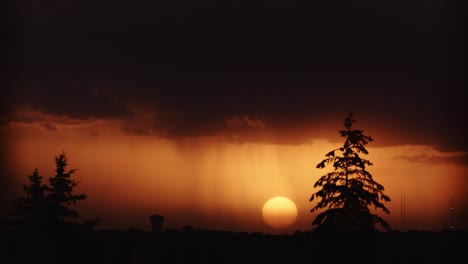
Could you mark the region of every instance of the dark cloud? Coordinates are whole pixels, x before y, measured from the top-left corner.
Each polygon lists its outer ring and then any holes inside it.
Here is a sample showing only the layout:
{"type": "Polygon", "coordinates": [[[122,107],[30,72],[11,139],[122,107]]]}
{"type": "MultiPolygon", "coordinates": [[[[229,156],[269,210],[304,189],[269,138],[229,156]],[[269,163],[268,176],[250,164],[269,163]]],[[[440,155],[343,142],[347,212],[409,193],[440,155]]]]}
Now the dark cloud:
{"type": "Polygon", "coordinates": [[[114,92],[104,90],[98,91],[96,87],[100,88],[101,83],[83,80],[75,76],[64,76],[45,73],[40,76],[36,75],[24,76],[23,80],[17,82],[6,105],[9,111],[14,111],[21,107],[25,107],[55,115],[65,115],[74,118],[84,119],[93,118],[120,117],[126,114],[125,106],[120,100],[114,96],[114,92]]]}
{"type": "Polygon", "coordinates": [[[418,163],[426,165],[433,165],[443,163],[455,164],[464,166],[468,166],[468,153],[462,153],[460,154],[448,156],[442,156],[422,154],[408,156],[404,155],[395,157],[394,159],[401,160],[405,160],[412,163],[418,163]]]}
{"type": "Polygon", "coordinates": [[[463,82],[460,59],[460,12],[450,8],[447,1],[273,1],[184,1],[180,0],[154,1],[18,1],[10,13],[7,28],[12,37],[6,43],[10,65],[8,106],[11,111],[23,105],[51,114],[81,119],[94,118],[121,118],[127,120],[124,129],[130,133],[152,133],[170,136],[188,136],[234,134],[257,140],[264,138],[298,143],[313,135],[330,132],[321,130],[322,125],[340,129],[342,118],[350,111],[355,112],[362,125],[376,135],[376,143],[395,144],[409,143],[433,145],[441,150],[467,150],[463,82]],[[252,126],[254,119],[244,120],[243,126],[229,127],[225,121],[237,116],[254,118],[266,125],[264,129],[252,126]]]}
{"type": "Polygon", "coordinates": [[[41,127],[47,130],[57,132],[58,130],[57,126],[54,124],[47,122],[44,123],[43,124],[42,122],[41,127]]]}

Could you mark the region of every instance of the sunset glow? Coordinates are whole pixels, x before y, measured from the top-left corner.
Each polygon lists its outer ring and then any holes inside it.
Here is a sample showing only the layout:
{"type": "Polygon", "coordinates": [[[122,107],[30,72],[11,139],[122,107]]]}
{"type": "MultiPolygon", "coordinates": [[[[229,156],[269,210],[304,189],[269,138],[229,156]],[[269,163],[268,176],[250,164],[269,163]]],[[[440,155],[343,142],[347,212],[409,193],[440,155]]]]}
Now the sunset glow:
{"type": "MultiPolygon", "coordinates": [[[[70,155],[70,168],[77,168],[76,178],[83,183],[78,188],[90,197],[79,206],[83,217],[97,215],[102,216],[105,227],[122,229],[132,226],[146,230],[150,228],[147,216],[156,213],[166,215],[166,227],[177,228],[189,224],[201,228],[272,232],[264,223],[260,213],[266,200],[280,193],[294,200],[297,205],[297,219],[289,230],[308,230],[315,214],[308,213],[313,204],[308,201],[315,181],[327,171],[314,168],[322,159],[326,150],[337,147],[342,143],[326,140],[314,140],[298,145],[289,145],[252,142],[241,144],[217,137],[177,139],[167,139],[155,136],[136,136],[123,133],[116,122],[110,121],[77,126],[63,126],[60,132],[49,131],[35,125],[16,124],[2,129],[3,136],[9,139],[6,150],[9,154],[11,195],[19,195],[28,175],[36,167],[45,178],[53,174],[53,157],[64,150],[70,155]]],[[[369,158],[374,164],[369,170],[377,181],[381,183],[392,200],[387,206],[392,214],[383,216],[394,228],[399,228],[400,218],[400,196],[403,191],[406,195],[406,229],[420,229],[439,230],[446,227],[448,219],[448,201],[450,192],[454,193],[454,203],[457,208],[463,208],[467,199],[465,189],[467,167],[451,161],[456,159],[460,153],[442,153],[429,146],[413,145],[374,147],[369,144],[369,158]]],[[[461,211],[456,211],[455,220],[461,225],[461,211]]]]}
{"type": "MultiPolygon", "coordinates": [[[[393,230],[421,230],[440,231],[453,226],[455,230],[468,229],[468,136],[465,76],[459,39],[461,14],[450,11],[452,4],[436,1],[293,1],[285,0],[239,1],[174,0],[162,1],[18,1],[5,7],[5,62],[0,70],[3,78],[0,100],[0,171],[1,179],[0,222],[11,216],[12,200],[23,196],[31,174],[37,168],[45,183],[55,174],[55,155],[66,152],[70,169],[76,169],[76,191],[85,193],[87,198],[74,205],[81,216],[75,220],[101,218],[98,229],[151,231],[150,215],[164,215],[163,229],[202,229],[275,234],[312,230],[314,220],[324,207],[311,211],[319,201],[310,199],[317,179],[333,171],[333,165],[320,169],[316,167],[331,150],[342,147],[345,141],[341,133],[345,117],[352,113],[356,121],[352,126],[374,139],[364,146],[370,154],[352,158],[369,160],[372,164],[364,168],[384,189],[385,207],[391,212],[375,210],[369,201],[367,209],[385,219],[393,230]],[[297,215],[284,225],[279,216],[263,217],[265,201],[277,196],[288,197],[295,205],[297,215]]],[[[347,193],[350,189],[346,183],[343,188],[347,193]]],[[[282,210],[270,209],[274,215],[282,210]]]]}

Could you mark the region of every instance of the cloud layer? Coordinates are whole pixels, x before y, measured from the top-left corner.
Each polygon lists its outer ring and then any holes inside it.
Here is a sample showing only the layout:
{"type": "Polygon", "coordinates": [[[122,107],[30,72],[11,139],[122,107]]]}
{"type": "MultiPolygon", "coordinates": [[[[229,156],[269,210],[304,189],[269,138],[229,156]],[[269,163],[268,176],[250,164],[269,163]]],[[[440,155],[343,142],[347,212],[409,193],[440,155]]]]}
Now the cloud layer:
{"type": "MultiPolygon", "coordinates": [[[[341,128],[342,118],[350,111],[355,112],[362,128],[375,134],[377,144],[429,144],[443,150],[467,150],[463,86],[458,50],[460,29],[457,23],[458,13],[453,13],[443,1],[381,1],[374,3],[343,1],[322,2],[298,1],[150,1],[114,1],[110,3],[91,1],[49,1],[45,3],[18,2],[9,13],[7,31],[12,37],[5,44],[9,63],[6,68],[3,124],[18,120],[18,109],[29,109],[50,115],[80,120],[99,119],[124,119],[122,128],[129,133],[155,134],[173,137],[223,135],[241,135],[246,140],[265,140],[286,143],[296,143],[329,134],[341,128]]],[[[54,123],[43,121],[44,128],[54,129],[54,123]]]]}

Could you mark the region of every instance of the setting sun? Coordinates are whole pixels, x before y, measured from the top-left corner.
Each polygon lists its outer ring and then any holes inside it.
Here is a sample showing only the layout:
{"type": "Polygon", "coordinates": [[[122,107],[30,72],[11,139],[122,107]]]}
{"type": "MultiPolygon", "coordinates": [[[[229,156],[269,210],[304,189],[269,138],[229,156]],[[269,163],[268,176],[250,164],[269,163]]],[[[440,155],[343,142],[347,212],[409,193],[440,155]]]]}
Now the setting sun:
{"type": "Polygon", "coordinates": [[[291,225],[296,221],[297,215],[297,208],[294,202],[289,199],[285,197],[278,196],[270,199],[264,204],[262,211],[263,218],[266,224],[274,228],[280,229],[281,228],[285,228],[291,225]]]}

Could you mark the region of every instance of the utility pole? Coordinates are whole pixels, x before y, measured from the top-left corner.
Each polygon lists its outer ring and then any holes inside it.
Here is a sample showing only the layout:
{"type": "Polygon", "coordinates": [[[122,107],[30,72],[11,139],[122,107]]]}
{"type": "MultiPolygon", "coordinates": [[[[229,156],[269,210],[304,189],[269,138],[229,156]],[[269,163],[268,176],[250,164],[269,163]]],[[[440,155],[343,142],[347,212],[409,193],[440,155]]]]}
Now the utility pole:
{"type": "Polygon", "coordinates": [[[453,203],[453,193],[450,193],[450,206],[449,223],[449,230],[452,231],[453,231],[453,203]]]}

